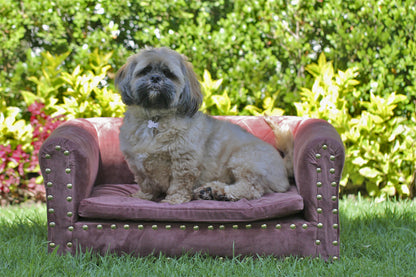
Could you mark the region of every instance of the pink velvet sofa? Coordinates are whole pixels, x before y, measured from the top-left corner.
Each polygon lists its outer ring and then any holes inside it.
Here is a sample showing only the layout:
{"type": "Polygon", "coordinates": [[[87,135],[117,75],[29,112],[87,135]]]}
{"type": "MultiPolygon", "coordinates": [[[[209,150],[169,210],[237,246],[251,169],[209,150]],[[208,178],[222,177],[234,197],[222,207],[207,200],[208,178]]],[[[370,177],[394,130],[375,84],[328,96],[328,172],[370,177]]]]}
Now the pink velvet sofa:
{"type": "MultiPolygon", "coordinates": [[[[248,255],[301,256],[320,257],[328,261],[339,258],[339,232],[338,199],[339,184],[345,157],[343,144],[336,130],[327,121],[295,117],[272,117],[279,124],[285,122],[290,125],[294,135],[294,183],[288,192],[269,194],[257,200],[230,202],[198,200],[178,205],[148,201],[130,197],[138,189],[119,149],[119,127],[122,122],[121,118],[98,118],[70,120],[55,130],[42,146],[39,159],[47,195],[48,249],[60,253],[74,253],[89,249],[102,254],[113,252],[120,254],[127,253],[140,256],[163,253],[168,256],[176,256],[185,253],[203,253],[220,256],[248,255]]],[[[246,116],[225,116],[218,119],[232,121],[270,144],[275,145],[274,134],[262,117],[246,116]]]]}

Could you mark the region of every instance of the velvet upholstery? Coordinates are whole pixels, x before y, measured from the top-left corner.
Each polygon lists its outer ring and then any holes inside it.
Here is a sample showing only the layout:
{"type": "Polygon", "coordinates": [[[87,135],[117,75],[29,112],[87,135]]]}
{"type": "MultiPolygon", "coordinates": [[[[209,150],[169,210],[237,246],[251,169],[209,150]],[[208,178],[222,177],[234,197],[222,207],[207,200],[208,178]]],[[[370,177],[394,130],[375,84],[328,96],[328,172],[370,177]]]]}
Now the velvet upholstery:
{"type": "MultiPolygon", "coordinates": [[[[327,260],[339,258],[338,188],[344,162],[344,147],[336,130],[327,121],[296,117],[272,117],[276,122],[289,124],[294,135],[294,165],[295,183],[287,193],[268,194],[257,200],[242,200],[235,202],[205,201],[199,200],[173,206],[167,204],[132,198],[128,196],[138,189],[119,149],[118,133],[122,118],[96,118],[71,120],[57,128],[42,146],[39,159],[47,193],[48,229],[49,251],[56,249],[58,253],[75,253],[79,250],[84,251],[88,248],[103,254],[107,252],[124,253],[143,255],[163,253],[172,257],[187,252],[192,253],[201,252],[219,256],[247,255],[274,255],[280,257],[290,255],[322,257],[327,260]]],[[[232,121],[268,143],[275,145],[274,133],[261,117],[247,116],[224,116],[216,118],[232,121]]]]}

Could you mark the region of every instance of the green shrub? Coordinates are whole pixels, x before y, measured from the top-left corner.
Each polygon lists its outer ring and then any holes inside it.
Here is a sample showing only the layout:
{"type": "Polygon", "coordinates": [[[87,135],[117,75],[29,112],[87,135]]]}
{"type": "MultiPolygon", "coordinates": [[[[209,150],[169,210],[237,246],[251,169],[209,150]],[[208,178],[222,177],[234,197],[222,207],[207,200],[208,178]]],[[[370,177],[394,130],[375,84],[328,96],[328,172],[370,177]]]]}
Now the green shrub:
{"type": "Polygon", "coordinates": [[[61,67],[71,73],[79,63],[83,65],[96,47],[103,53],[115,52],[108,63],[116,70],[123,64],[127,56],[143,46],[168,46],[188,56],[200,77],[206,68],[215,79],[222,79],[221,90],[226,91],[241,113],[250,113],[243,108],[249,105],[261,108],[266,98],[271,97],[276,105],[290,114],[295,114],[293,103],[299,100],[299,87],[310,85],[312,81],[304,68],[316,59],[322,51],[333,61],[335,70],[356,67],[360,70],[358,86],[365,100],[369,100],[370,93],[383,97],[394,92],[407,96],[411,101],[395,111],[408,117],[415,111],[416,87],[416,45],[414,37],[416,22],[416,11],[413,0],[395,0],[386,2],[377,0],[325,1],[241,0],[190,1],[180,0],[172,2],[160,1],[104,1],[68,0],[52,1],[40,0],[36,2],[25,0],[19,1],[1,0],[0,27],[4,32],[0,44],[0,81],[11,104],[17,106],[22,100],[19,92],[28,88],[26,77],[39,74],[40,53],[46,51],[58,55],[69,52],[70,56],[61,67]]]}
{"type": "Polygon", "coordinates": [[[36,101],[45,104],[45,112],[50,115],[64,114],[66,118],[94,116],[121,116],[124,108],[114,88],[112,77],[128,56],[145,46],[168,46],[188,56],[203,84],[206,96],[202,110],[212,114],[294,114],[299,113],[329,119],[339,130],[347,147],[348,155],[342,192],[366,190],[372,195],[408,195],[409,181],[414,173],[414,146],[410,138],[415,137],[416,85],[416,10],[413,0],[290,1],[276,0],[205,0],[199,1],[179,0],[175,1],[123,0],[116,2],[95,0],[21,1],[0,0],[0,84],[2,121],[25,122],[23,130],[7,131],[8,138],[0,141],[6,145],[19,145],[29,137],[30,113],[27,108],[36,101]],[[319,66],[311,65],[323,52],[333,63],[332,83],[326,79],[318,84],[315,79],[322,75],[319,66]],[[312,106],[327,97],[325,104],[331,113],[312,106]],[[301,98],[312,107],[298,106],[301,98]],[[348,83],[337,84],[337,78],[348,83]],[[344,95],[335,101],[336,93],[344,95]],[[384,105],[391,110],[378,109],[384,105]],[[392,161],[382,163],[386,158],[392,161]],[[353,135],[360,134],[357,140],[353,135]],[[367,123],[371,130],[365,129],[367,123]]]}
{"type": "Polygon", "coordinates": [[[299,116],[306,116],[325,119],[332,123],[340,134],[346,148],[346,158],[341,187],[341,192],[346,193],[360,190],[365,191],[371,196],[383,198],[396,195],[403,197],[409,197],[412,189],[413,174],[416,169],[415,163],[416,159],[415,136],[416,138],[416,119],[413,115],[409,120],[406,116],[394,116],[399,106],[404,107],[410,100],[405,96],[393,93],[385,97],[378,96],[371,94],[369,100],[358,100],[366,98],[357,87],[359,83],[356,79],[358,72],[356,68],[335,72],[332,63],[326,61],[325,55],[321,54],[318,64],[311,64],[305,68],[316,78],[311,89],[302,87],[301,101],[295,104],[299,116]]]}

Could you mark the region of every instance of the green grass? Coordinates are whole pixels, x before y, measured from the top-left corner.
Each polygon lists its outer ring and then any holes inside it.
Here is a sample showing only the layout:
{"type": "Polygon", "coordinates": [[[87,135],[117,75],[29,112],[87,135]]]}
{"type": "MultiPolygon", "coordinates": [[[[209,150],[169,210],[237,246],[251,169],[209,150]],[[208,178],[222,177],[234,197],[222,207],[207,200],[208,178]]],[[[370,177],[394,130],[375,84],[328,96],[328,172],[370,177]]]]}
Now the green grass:
{"type": "Polygon", "coordinates": [[[223,259],[218,257],[209,257],[200,255],[175,258],[157,257],[136,258],[127,255],[120,257],[112,255],[101,256],[88,253],[75,256],[60,256],[47,253],[46,209],[44,205],[20,207],[0,208],[0,276],[193,276],[416,276],[416,201],[388,201],[379,203],[369,200],[359,198],[340,200],[341,234],[341,256],[339,261],[328,263],[319,260],[294,258],[278,259],[267,257],[223,259]]]}

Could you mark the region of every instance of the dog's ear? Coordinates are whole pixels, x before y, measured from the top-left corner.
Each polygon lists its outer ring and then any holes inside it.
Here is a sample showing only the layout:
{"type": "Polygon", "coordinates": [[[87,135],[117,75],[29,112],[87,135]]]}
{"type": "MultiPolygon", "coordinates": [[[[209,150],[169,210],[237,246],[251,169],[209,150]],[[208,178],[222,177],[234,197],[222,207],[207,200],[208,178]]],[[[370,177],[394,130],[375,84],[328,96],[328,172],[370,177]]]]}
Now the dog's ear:
{"type": "Polygon", "coordinates": [[[179,102],[178,112],[183,115],[192,116],[196,113],[202,104],[203,96],[201,91],[200,84],[194,71],[191,63],[187,62],[185,58],[182,64],[182,70],[185,77],[185,86],[180,97],[179,102]]]}
{"type": "Polygon", "coordinates": [[[137,64],[133,59],[129,59],[129,61],[120,68],[117,73],[115,79],[115,85],[121,94],[123,103],[127,105],[131,105],[133,104],[133,100],[131,96],[132,94],[131,90],[130,83],[132,79],[133,70],[137,64]]]}

